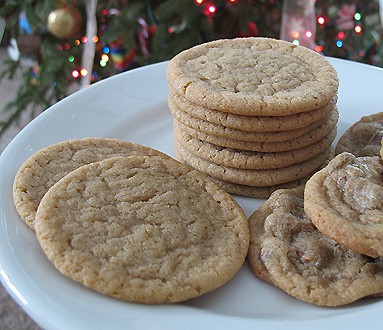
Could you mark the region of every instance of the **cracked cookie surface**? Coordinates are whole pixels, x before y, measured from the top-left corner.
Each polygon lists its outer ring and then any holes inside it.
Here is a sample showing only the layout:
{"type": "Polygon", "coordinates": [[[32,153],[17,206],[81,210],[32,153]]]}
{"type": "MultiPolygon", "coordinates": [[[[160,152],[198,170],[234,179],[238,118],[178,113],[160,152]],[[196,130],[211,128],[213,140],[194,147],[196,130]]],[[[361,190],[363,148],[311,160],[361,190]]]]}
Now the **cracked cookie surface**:
{"type": "Polygon", "coordinates": [[[322,170],[314,174],[306,184],[305,193],[305,210],[316,227],[323,233],[356,252],[375,257],[383,256],[383,166],[380,156],[364,157],[356,157],[350,153],[345,152],[338,155],[322,170]]]}
{"type": "Polygon", "coordinates": [[[289,294],[301,300],[318,305],[329,306],[339,306],[351,303],[366,296],[378,294],[383,291],[383,261],[379,259],[374,259],[350,250],[318,231],[304,211],[303,187],[285,190],[278,190],[257,210],[249,218],[251,240],[249,249],[248,258],[255,275],[264,280],[273,284],[289,294]]]}
{"type": "Polygon", "coordinates": [[[238,38],[219,40],[196,46],[180,53],[171,60],[167,68],[167,76],[171,88],[191,102],[196,101],[205,107],[226,112],[248,115],[269,115],[274,116],[287,115],[316,109],[324,106],[336,95],[339,83],[336,71],[323,56],[302,46],[295,46],[289,42],[266,38],[238,38]]]}
{"type": "Polygon", "coordinates": [[[339,154],[343,152],[349,152],[357,156],[376,156],[380,155],[381,144],[381,140],[383,137],[383,112],[378,113],[363,117],[346,130],[346,131],[340,138],[336,146],[335,153],[339,154]]]}
{"type": "Polygon", "coordinates": [[[73,170],[83,165],[111,157],[133,155],[152,155],[169,157],[158,151],[144,146],[129,142],[115,139],[90,137],[92,138],[76,139],[68,140],[52,145],[46,147],[38,151],[25,161],[18,171],[15,177],[13,187],[13,200],[16,208],[23,221],[32,229],[34,229],[34,220],[36,211],[41,200],[44,195],[48,190],[52,186],[64,176],[73,170]]]}
{"type": "Polygon", "coordinates": [[[98,292],[123,300],[142,303],[171,303],[190,299],[219,287],[233,277],[243,264],[248,249],[249,237],[247,219],[243,211],[232,197],[197,171],[172,159],[157,157],[132,156],[112,158],[80,167],[63,178],[50,189],[43,198],[37,211],[35,224],[37,237],[46,255],[63,274],[98,292]]]}

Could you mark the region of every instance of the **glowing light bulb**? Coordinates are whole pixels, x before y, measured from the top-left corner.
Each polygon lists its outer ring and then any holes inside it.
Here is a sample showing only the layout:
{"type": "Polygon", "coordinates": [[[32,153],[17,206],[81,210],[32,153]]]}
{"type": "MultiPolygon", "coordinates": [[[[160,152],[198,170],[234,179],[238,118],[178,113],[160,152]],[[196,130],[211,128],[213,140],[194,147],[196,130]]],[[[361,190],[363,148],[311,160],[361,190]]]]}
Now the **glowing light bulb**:
{"type": "Polygon", "coordinates": [[[295,39],[299,38],[299,34],[300,35],[298,31],[293,31],[292,33],[292,37],[295,39]]]}
{"type": "Polygon", "coordinates": [[[78,78],[80,75],[79,71],[77,70],[72,70],[72,77],[74,78],[78,78]]]}
{"type": "Polygon", "coordinates": [[[313,35],[312,31],[308,30],[307,30],[305,34],[307,38],[311,38],[313,35]]]}
{"type": "Polygon", "coordinates": [[[208,11],[212,14],[216,12],[216,6],[215,5],[211,5],[208,7],[208,11]]]}
{"type": "Polygon", "coordinates": [[[345,39],[345,35],[346,36],[344,32],[342,31],[340,31],[337,36],[338,36],[339,39],[345,39]]]}
{"type": "Polygon", "coordinates": [[[354,19],[358,21],[361,20],[362,16],[361,14],[362,13],[356,12],[354,16],[354,19]]]}
{"type": "Polygon", "coordinates": [[[321,16],[319,17],[318,17],[317,21],[320,25],[324,25],[325,23],[325,18],[321,16]]]}
{"type": "Polygon", "coordinates": [[[354,28],[354,31],[358,34],[360,34],[362,31],[362,27],[360,25],[356,25],[354,28]]]}
{"type": "Polygon", "coordinates": [[[106,63],[107,62],[109,61],[109,56],[106,54],[102,54],[101,56],[101,60],[106,63]]]}
{"type": "Polygon", "coordinates": [[[86,76],[88,73],[88,71],[84,68],[83,67],[80,71],[81,76],[86,76]]]}

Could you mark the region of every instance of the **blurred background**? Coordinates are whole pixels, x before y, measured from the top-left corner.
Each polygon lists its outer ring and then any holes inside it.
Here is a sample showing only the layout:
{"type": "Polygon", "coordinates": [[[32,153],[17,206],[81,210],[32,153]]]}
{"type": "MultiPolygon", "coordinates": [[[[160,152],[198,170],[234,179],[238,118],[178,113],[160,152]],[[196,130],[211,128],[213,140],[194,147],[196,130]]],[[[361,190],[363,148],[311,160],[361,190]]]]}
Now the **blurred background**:
{"type": "MultiPolygon", "coordinates": [[[[68,95],[98,81],[119,73],[156,62],[168,60],[181,51],[198,44],[220,38],[259,36],[279,38],[307,47],[321,54],[383,67],[382,19],[383,1],[375,0],[344,1],[334,0],[172,0],[25,0],[0,0],[0,153],[23,126],[51,105],[68,95]]],[[[39,329],[8,296],[0,285],[0,329],[39,329]]]]}
{"type": "Polygon", "coordinates": [[[141,66],[170,59],[179,52],[194,45],[215,39],[254,36],[263,36],[284,39],[310,48],[322,54],[383,67],[383,55],[381,7],[382,0],[343,1],[335,0],[176,0],[109,0],[105,1],[89,0],[0,0],[0,130],[1,152],[8,141],[24,125],[46,108],[71,93],[107,77],[141,66]]]}
{"type": "Polygon", "coordinates": [[[263,36],[284,39],[310,48],[325,55],[347,59],[383,67],[382,22],[380,0],[353,1],[277,0],[167,0],[163,1],[149,0],[110,0],[106,1],[88,0],[46,0],[42,1],[26,0],[0,0],[0,35],[1,45],[0,88],[3,93],[0,100],[0,140],[11,130],[2,145],[20,128],[46,108],[71,93],[107,77],[141,66],[170,59],[179,52],[194,45],[215,39],[254,36],[263,36]]]}

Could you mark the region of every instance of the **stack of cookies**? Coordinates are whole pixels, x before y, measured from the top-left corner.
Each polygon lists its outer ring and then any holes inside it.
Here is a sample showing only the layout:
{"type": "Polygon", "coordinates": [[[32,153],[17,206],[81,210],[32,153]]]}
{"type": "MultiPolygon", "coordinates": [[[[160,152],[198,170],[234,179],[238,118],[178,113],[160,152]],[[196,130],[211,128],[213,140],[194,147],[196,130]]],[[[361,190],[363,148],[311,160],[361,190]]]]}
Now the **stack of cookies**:
{"type": "Polygon", "coordinates": [[[266,38],[240,38],[236,39],[214,41],[197,46],[180,53],[171,60],[167,69],[169,88],[168,104],[174,118],[175,140],[175,151],[177,159],[205,173],[231,193],[260,198],[266,198],[276,189],[300,185],[330,158],[332,143],[336,135],[336,125],[338,120],[337,101],[338,79],[336,71],[324,57],[304,47],[295,46],[288,42],[266,38]]]}

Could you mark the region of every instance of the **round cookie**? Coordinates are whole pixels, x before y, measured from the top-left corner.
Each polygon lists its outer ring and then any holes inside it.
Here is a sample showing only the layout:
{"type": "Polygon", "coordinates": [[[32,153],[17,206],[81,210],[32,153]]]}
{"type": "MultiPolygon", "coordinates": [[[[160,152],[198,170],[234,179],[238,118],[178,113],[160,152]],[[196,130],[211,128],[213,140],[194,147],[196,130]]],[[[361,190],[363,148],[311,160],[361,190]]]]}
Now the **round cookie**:
{"type": "Polygon", "coordinates": [[[294,130],[311,124],[328,116],[336,105],[337,100],[337,96],[333,98],[330,102],[323,107],[310,111],[284,116],[248,116],[235,114],[209,109],[198,104],[189,102],[183,97],[173,91],[169,92],[168,102],[169,108],[173,108],[172,112],[176,111],[177,108],[182,110],[197,118],[219,125],[231,128],[245,131],[262,132],[294,130]]]}
{"type": "Polygon", "coordinates": [[[221,286],[234,276],[243,265],[248,250],[249,238],[247,219],[243,211],[232,197],[197,171],[170,158],[138,156],[112,158],[82,166],[65,176],[45,194],[38,208],[35,222],[36,234],[43,250],[58,270],[67,276],[98,292],[126,301],[155,304],[180,302],[203,294],[221,286]]]}
{"type": "Polygon", "coordinates": [[[272,186],[302,179],[320,167],[328,157],[328,154],[331,150],[331,146],[326,152],[306,161],[282,168],[274,169],[251,170],[234,168],[212,163],[197,156],[181,146],[175,140],[175,146],[174,144],[177,159],[181,158],[185,162],[193,167],[210,176],[217,179],[237,184],[253,186],[272,186]]]}
{"type": "Polygon", "coordinates": [[[18,171],[15,177],[13,187],[13,200],[16,208],[23,221],[33,230],[35,214],[41,199],[51,186],[52,186],[64,176],[73,170],[83,165],[111,157],[133,155],[153,155],[167,157],[166,155],[156,150],[130,142],[107,138],[99,138],[91,137],[89,138],[68,140],[52,145],[46,147],[38,151],[25,161],[18,171]]]}
{"type": "Polygon", "coordinates": [[[349,152],[358,157],[365,156],[377,156],[380,154],[381,142],[383,135],[383,112],[378,113],[363,117],[346,130],[346,131],[340,138],[336,146],[335,154],[339,154],[343,152],[349,152]]]}
{"type": "Polygon", "coordinates": [[[186,50],[173,57],[167,66],[167,76],[170,88],[191,102],[198,100],[198,104],[208,108],[233,113],[256,116],[280,116],[309,111],[325,106],[337,93],[339,83],[336,71],[323,56],[302,46],[295,46],[290,42],[266,38],[238,38],[236,39],[222,39],[202,44],[186,50]]]}
{"type": "Polygon", "coordinates": [[[170,109],[174,118],[182,124],[195,130],[204,132],[211,135],[237,140],[245,141],[268,142],[275,142],[288,141],[302,136],[310,132],[316,128],[326,123],[330,120],[329,117],[320,120],[304,127],[298,129],[286,131],[264,132],[256,132],[244,131],[223,126],[211,123],[192,116],[180,109],[170,109]]]}
{"type": "Polygon", "coordinates": [[[368,157],[356,157],[352,154],[346,152],[336,156],[326,167],[312,176],[306,184],[305,193],[305,211],[315,226],[323,233],[343,245],[356,252],[368,255],[375,258],[383,256],[383,165],[380,156],[368,157]]]}
{"type": "Polygon", "coordinates": [[[383,260],[375,259],[353,252],[320,232],[314,226],[304,211],[303,187],[294,189],[277,191],[258,209],[249,217],[249,222],[251,241],[248,254],[248,259],[255,275],[273,284],[289,294],[303,301],[323,306],[339,306],[351,303],[363,297],[383,292],[383,260]]]}
{"type": "MultiPolygon", "coordinates": [[[[289,182],[284,184],[269,186],[253,186],[237,184],[214,178],[210,176],[209,177],[212,181],[221,187],[227,192],[234,195],[242,196],[260,199],[265,199],[269,197],[273,192],[279,189],[288,188],[294,188],[305,184],[310,177],[314,173],[312,173],[305,178],[295,181],[289,182]]],[[[179,161],[185,164],[187,164],[177,152],[176,151],[176,156],[179,161]]]]}
{"type": "Polygon", "coordinates": [[[192,136],[206,142],[220,146],[229,148],[240,149],[249,151],[268,152],[279,152],[298,149],[306,147],[315,143],[329,135],[330,135],[337,131],[337,124],[339,115],[337,109],[335,108],[328,121],[309,132],[297,138],[285,141],[275,142],[242,141],[209,134],[189,127],[174,119],[174,125],[175,129],[179,129],[192,136]]]}
{"type": "Polygon", "coordinates": [[[175,126],[175,138],[180,145],[199,157],[214,163],[230,167],[244,169],[275,169],[290,166],[305,161],[322,153],[329,148],[336,136],[335,130],[321,140],[309,146],[294,150],[288,151],[263,153],[229,148],[218,146],[202,141],[187,134],[175,126]]]}

